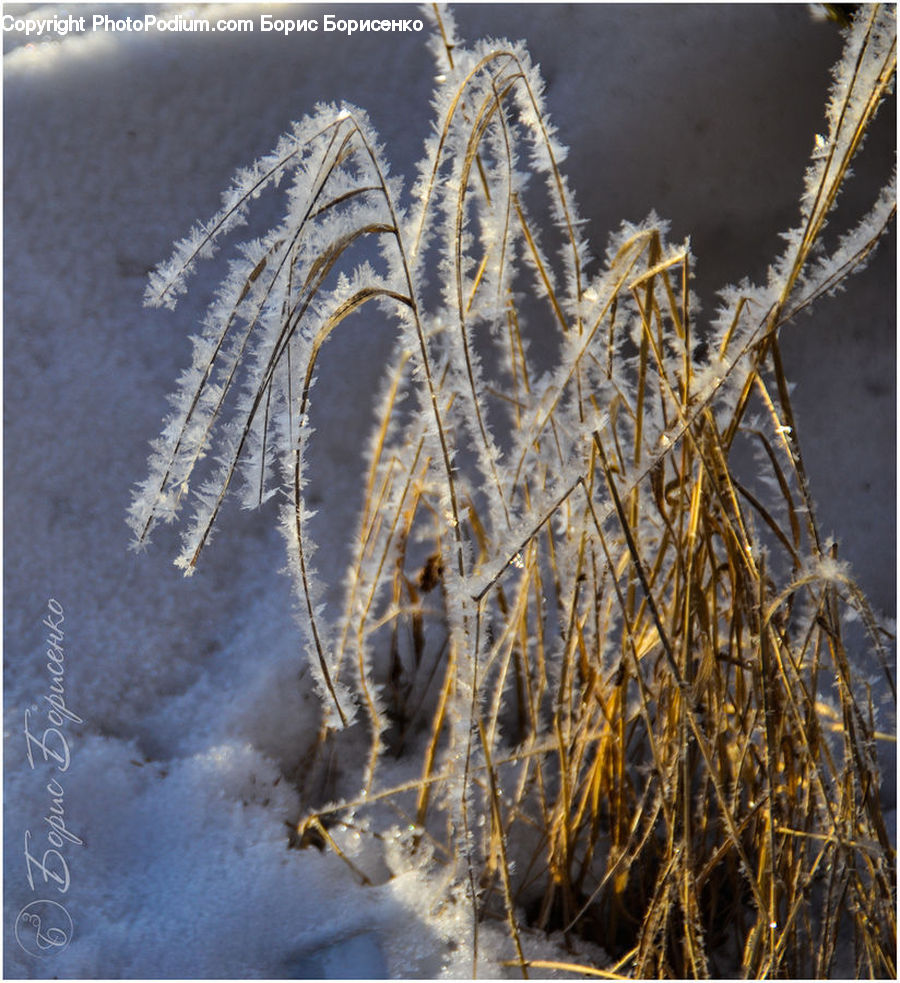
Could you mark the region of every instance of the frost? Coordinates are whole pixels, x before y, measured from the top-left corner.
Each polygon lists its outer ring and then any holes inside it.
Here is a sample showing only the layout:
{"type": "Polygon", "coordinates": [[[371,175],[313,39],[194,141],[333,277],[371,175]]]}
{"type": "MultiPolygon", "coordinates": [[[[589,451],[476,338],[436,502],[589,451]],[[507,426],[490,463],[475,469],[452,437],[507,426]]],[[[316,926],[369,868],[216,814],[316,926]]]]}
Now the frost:
{"type": "Polygon", "coordinates": [[[814,564],[812,571],[813,575],[822,580],[830,583],[839,584],[845,583],[848,579],[849,569],[847,564],[837,560],[830,556],[825,556],[818,559],[814,564]]]}
{"type": "MultiPolygon", "coordinates": [[[[353,765],[358,788],[306,817],[318,833],[371,809],[397,883],[444,856],[455,890],[476,910],[491,896],[510,927],[508,958],[524,960],[512,887],[547,845],[545,884],[569,883],[565,908],[583,901],[568,881],[582,855],[579,885],[616,883],[598,832],[614,804],[639,817],[649,815],[652,784],[687,767],[686,741],[704,742],[701,707],[725,704],[724,688],[739,683],[741,708],[721,709],[716,743],[736,742],[746,763],[758,752],[776,674],[758,669],[778,644],[787,729],[811,711],[806,680],[813,632],[834,630],[822,613],[835,592],[847,597],[874,633],[846,569],[819,539],[783,373],[773,349],[782,326],[864,264],[896,213],[893,178],[861,220],[827,253],[819,239],[874,105],[886,91],[891,13],[857,17],[832,90],[826,135],[816,133],[799,215],[762,283],[724,287],[716,315],[702,327],[690,284],[691,242],[669,243],[669,226],[654,213],[613,233],[597,270],[562,166],[567,154],[547,116],[540,73],[523,46],[495,39],[464,47],[451,20],[432,9],[437,74],[432,124],[411,188],[393,176],[366,113],[351,105],[324,105],[292,127],[270,154],[238,173],[217,215],[195,227],[149,281],[148,303],[173,306],[198,262],[211,256],[229,230],[254,220],[256,199],[269,193],[283,209],[273,228],[237,248],[201,327],[128,518],[139,545],[189,501],[192,509],[177,564],[192,574],[235,485],[246,508],[277,498],[309,671],[324,709],[317,755],[364,737],[367,748],[353,765]],[[318,369],[349,319],[388,321],[396,341],[377,398],[365,459],[363,501],[339,605],[317,573],[307,475],[318,369]],[[556,364],[538,369],[529,351],[529,320],[557,344],[556,364]],[[757,474],[745,481],[730,469],[729,454],[741,440],[751,440],[757,474]],[[641,770],[624,761],[624,740],[647,741],[655,763],[641,770]],[[541,847],[529,857],[508,830],[538,830],[541,847]],[[387,833],[387,802],[407,819],[405,833],[387,833]],[[681,731],[656,734],[667,720],[681,731]]],[[[725,828],[740,808],[741,773],[702,782],[725,828]]],[[[736,829],[727,829],[749,898],[758,886],[736,829]]],[[[691,899],[678,917],[700,950],[707,942],[691,899]]],[[[653,793],[668,825],[659,843],[675,837],[668,786],[653,793]]],[[[752,831],[756,806],[776,794],[758,784],[740,826],[752,831]]],[[[620,842],[638,838],[622,824],[620,842]]]]}

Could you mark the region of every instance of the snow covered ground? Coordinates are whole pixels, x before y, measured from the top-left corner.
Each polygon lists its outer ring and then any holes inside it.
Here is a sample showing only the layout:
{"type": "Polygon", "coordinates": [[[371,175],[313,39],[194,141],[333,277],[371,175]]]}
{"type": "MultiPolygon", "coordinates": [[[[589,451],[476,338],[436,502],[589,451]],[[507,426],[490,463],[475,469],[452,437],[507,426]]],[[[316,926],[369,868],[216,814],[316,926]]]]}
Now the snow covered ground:
{"type": "MultiPolygon", "coordinates": [[[[196,219],[212,214],[233,171],[270,149],[287,124],[323,100],[348,100],[366,107],[399,174],[410,174],[428,124],[433,68],[422,35],[90,32],[28,39],[14,29],[4,33],[5,685],[4,976],[30,978],[429,977],[470,975],[469,914],[447,896],[439,876],[405,868],[401,851],[361,844],[355,861],[381,883],[363,888],[342,860],[314,849],[288,851],[286,825],[302,808],[288,778],[316,725],[274,513],[227,510],[220,533],[190,581],[171,567],[177,534],[161,532],[147,555],[129,553],[124,514],[178,373],[190,359],[189,334],[214,285],[203,273],[176,313],[141,308],[146,275],[196,219]],[[60,901],[73,925],[70,944],[33,956],[21,910],[43,897],[60,901]],[[53,707],[46,654],[54,630],[65,694],[53,707]],[[42,756],[40,740],[51,753],[71,752],[66,772],[42,756]]],[[[803,6],[472,5],[456,10],[462,35],[522,37],[544,70],[552,116],[571,151],[567,169],[597,252],[622,218],[639,220],[652,208],[672,222],[673,239],[690,234],[699,263],[698,290],[711,307],[716,287],[746,274],[759,279],[791,222],[840,37],[832,24],[813,21],[803,6]]],[[[833,533],[876,607],[892,615],[895,601],[895,247],[893,237],[846,292],[785,333],[785,359],[795,390],[800,433],[824,532],[833,533]]],[[[329,347],[320,379],[319,455],[311,494],[322,500],[318,568],[330,588],[345,566],[340,544],[358,505],[359,450],[370,417],[367,405],[388,340],[358,331],[329,347]]],[[[56,8],[5,3],[3,14],[26,16],[180,14],[185,17],[360,16],[355,7],[67,4],[56,8]]],[[[887,111],[845,200],[860,213],[891,166],[895,134],[887,111]]],[[[503,932],[484,929],[482,973],[499,975],[503,932]]],[[[364,16],[414,17],[414,8],[368,5],[364,16]]],[[[60,908],[44,907],[43,928],[69,928],[60,908]]],[[[537,938],[526,943],[536,952],[552,950],[537,938]]]]}

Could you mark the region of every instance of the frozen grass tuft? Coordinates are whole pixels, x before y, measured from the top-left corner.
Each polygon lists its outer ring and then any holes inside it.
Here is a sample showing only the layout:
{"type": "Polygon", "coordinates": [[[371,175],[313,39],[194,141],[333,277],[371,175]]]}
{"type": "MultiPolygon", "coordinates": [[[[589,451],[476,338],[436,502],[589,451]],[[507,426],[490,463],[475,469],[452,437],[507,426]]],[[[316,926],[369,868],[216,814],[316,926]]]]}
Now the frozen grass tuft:
{"type": "Polygon", "coordinates": [[[464,47],[447,12],[431,11],[439,70],[434,123],[412,188],[393,177],[366,115],[354,106],[322,106],[284,135],[273,153],[238,175],[217,216],[194,229],[150,282],[148,302],[173,305],[197,262],[248,217],[257,196],[282,192],[284,218],[265,234],[237,250],[204,323],[129,518],[138,543],[193,501],[179,564],[191,573],[233,485],[250,507],[277,496],[311,664],[325,709],[319,741],[307,763],[309,811],[297,828],[297,842],[341,847],[342,836],[398,830],[391,842],[416,864],[440,863],[470,899],[476,970],[478,930],[486,918],[503,920],[521,974],[573,966],[528,958],[522,939],[536,928],[601,945],[610,958],[574,965],[576,972],[628,977],[827,977],[850,952],[856,976],[896,978],[895,855],[880,808],[878,749],[892,738],[878,730],[872,686],[895,692],[885,631],[817,526],[779,346],[779,330],[863,264],[896,215],[893,177],[864,217],[827,252],[820,235],[879,104],[892,85],[897,60],[894,10],[865,6],[855,15],[827,102],[827,133],[815,137],[796,225],[763,284],[725,288],[714,320],[698,324],[690,286],[695,259],[655,216],[617,231],[596,274],[561,166],[566,155],[543,108],[541,79],[523,46],[497,40],[464,47]],[[378,309],[397,332],[366,454],[363,503],[340,617],[326,620],[312,556],[304,473],[317,362],[328,339],[349,318],[378,309]],[[341,729],[366,734],[369,751],[353,798],[324,803],[314,787],[341,729]],[[858,678],[844,636],[850,616],[860,621],[885,670],[876,683],[858,678]],[[539,369],[529,357],[529,338],[556,335],[557,364],[539,369]],[[733,465],[741,444],[757,453],[752,476],[733,465]]]}

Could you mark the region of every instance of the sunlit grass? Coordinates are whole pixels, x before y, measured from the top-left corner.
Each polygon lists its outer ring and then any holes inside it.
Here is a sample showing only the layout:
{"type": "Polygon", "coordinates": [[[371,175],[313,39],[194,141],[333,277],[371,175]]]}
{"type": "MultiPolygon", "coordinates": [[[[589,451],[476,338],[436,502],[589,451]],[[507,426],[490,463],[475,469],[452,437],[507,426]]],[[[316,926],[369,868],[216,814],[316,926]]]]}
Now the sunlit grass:
{"type": "Polygon", "coordinates": [[[437,53],[447,71],[436,97],[437,122],[411,196],[389,178],[371,129],[358,109],[323,109],[238,180],[219,216],[190,236],[152,284],[156,302],[171,301],[195,262],[271,182],[295,174],[284,223],[247,247],[220,291],[131,520],[139,539],[176,512],[216,432],[221,453],[205,486],[179,563],[193,570],[228,490],[243,466],[248,505],[278,494],[311,660],[327,712],[307,764],[309,812],[298,826],[299,842],[329,845],[368,881],[341,846],[342,830],[399,821],[408,834],[407,850],[455,869],[471,903],[474,974],[482,919],[504,919],[522,971],[573,967],[526,957],[520,936],[527,926],[592,940],[611,960],[583,972],[610,977],[827,977],[850,952],[856,976],[896,977],[895,854],[882,814],[878,747],[891,745],[877,721],[873,686],[895,693],[886,634],[816,521],[778,337],[783,326],[862,264],[895,216],[893,182],[876,198],[869,214],[826,255],[820,236],[870,121],[892,83],[897,58],[892,10],[864,7],[849,35],[828,110],[828,134],[816,138],[799,217],[765,287],[728,288],[713,322],[697,323],[690,287],[694,259],[654,216],[613,236],[602,273],[593,274],[560,163],[564,155],[543,113],[540,79],[521,46],[494,44],[463,50],[447,17],[435,13],[437,53]],[[332,626],[323,615],[308,528],[303,469],[316,367],[329,337],[373,301],[397,324],[399,339],[378,404],[342,616],[332,626]],[[367,739],[357,795],[321,805],[321,774],[341,731],[367,739]],[[877,683],[858,678],[846,630],[857,619],[885,671],[877,683]],[[559,336],[559,362],[547,371],[528,358],[535,330],[559,336]]]}

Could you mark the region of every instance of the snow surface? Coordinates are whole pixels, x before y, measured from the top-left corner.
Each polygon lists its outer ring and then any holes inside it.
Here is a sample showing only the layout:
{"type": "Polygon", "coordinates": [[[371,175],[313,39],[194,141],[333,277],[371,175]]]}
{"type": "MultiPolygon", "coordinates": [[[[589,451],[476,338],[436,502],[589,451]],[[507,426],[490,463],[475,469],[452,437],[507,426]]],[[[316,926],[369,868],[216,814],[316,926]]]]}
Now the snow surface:
{"type": "MultiPolygon", "coordinates": [[[[303,805],[290,781],[319,719],[305,674],[275,514],[226,510],[218,536],[190,581],[172,568],[176,533],[160,533],[147,555],[129,554],[124,514],[177,375],[190,358],[188,336],[215,283],[202,275],[176,313],[141,308],[147,273],[196,219],[212,214],[233,171],[270,149],[286,126],[321,100],[349,100],[367,108],[397,173],[410,175],[425,130],[434,69],[420,35],[99,34],[35,44],[10,32],[4,38],[5,677],[4,976],[28,978],[469,977],[471,917],[434,871],[407,869],[401,850],[360,840],[352,860],[377,884],[364,887],[344,861],[328,852],[287,850],[287,826],[303,805]],[[72,880],[63,899],[75,926],[71,945],[40,960],[25,953],[13,936],[18,912],[47,889],[29,887],[23,839],[44,850],[54,796],[72,835],[61,847],[72,880]],[[84,722],[63,721],[72,759],[64,775],[39,759],[29,768],[23,719],[48,727],[47,606],[51,597],[63,605],[65,706],[84,722]]],[[[747,274],[759,279],[790,223],[840,40],[833,25],[811,20],[804,7],[536,5],[465,5],[456,11],[462,35],[522,37],[544,70],[552,115],[571,151],[566,167],[597,253],[622,218],[641,219],[651,208],[672,221],[673,237],[692,235],[701,293],[711,308],[715,288],[747,274]]],[[[895,594],[894,239],[846,292],[783,336],[803,445],[824,532],[833,533],[875,606],[892,614],[895,594]]],[[[370,417],[367,403],[389,340],[357,330],[329,348],[322,371],[313,493],[321,499],[318,567],[333,599],[345,561],[340,544],[355,515],[359,452],[370,417]]],[[[855,215],[890,167],[895,133],[887,112],[845,202],[855,215]]],[[[504,976],[500,960],[510,955],[500,928],[482,929],[480,973],[504,976]]],[[[69,5],[39,12],[142,14],[151,5],[69,5]]],[[[279,7],[281,16],[318,16],[337,7],[279,7]]],[[[413,9],[369,5],[364,15],[411,17],[413,9]]],[[[555,956],[553,943],[527,937],[528,953],[555,956]]],[[[221,10],[196,5],[165,9],[217,17],[221,10]]],[[[260,15],[261,7],[228,6],[227,16],[260,15]]],[[[30,5],[5,4],[17,16],[30,5]]]]}

